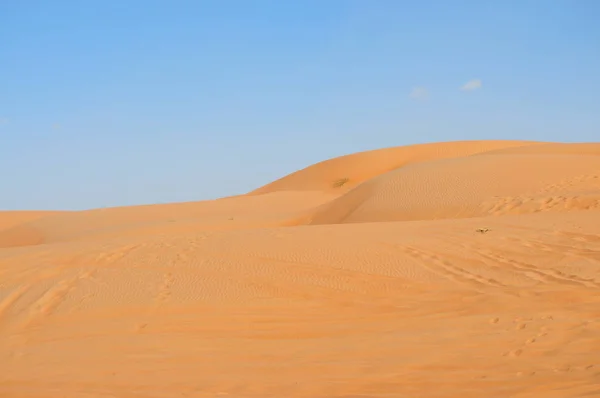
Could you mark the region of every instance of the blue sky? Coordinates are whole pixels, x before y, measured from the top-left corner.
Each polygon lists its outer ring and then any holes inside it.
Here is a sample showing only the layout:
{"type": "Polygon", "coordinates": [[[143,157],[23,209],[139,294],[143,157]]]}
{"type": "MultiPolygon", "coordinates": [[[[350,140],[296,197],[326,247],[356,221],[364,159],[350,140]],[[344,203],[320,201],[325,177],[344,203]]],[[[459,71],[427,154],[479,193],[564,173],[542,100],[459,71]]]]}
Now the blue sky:
{"type": "Polygon", "coordinates": [[[600,141],[600,2],[593,0],[436,1],[358,0],[253,0],[177,1],[138,0],[48,1],[0,1],[0,209],[74,209],[209,199],[245,192],[318,161],[356,151],[423,142],[474,139],[520,139],[560,141],[600,141]]]}

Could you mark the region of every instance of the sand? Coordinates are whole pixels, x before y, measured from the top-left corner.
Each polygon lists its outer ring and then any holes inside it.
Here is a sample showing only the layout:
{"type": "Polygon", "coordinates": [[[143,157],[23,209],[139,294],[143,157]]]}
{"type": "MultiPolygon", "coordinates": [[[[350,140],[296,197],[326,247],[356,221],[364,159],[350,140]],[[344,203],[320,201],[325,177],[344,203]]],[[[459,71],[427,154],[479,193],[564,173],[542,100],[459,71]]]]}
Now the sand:
{"type": "Polygon", "coordinates": [[[312,397],[353,398],[384,397],[600,397],[600,144],[563,144],[507,141],[481,141],[426,144],[370,151],[328,160],[292,174],[245,195],[210,201],[65,212],[0,212],[0,397],[312,397]]]}

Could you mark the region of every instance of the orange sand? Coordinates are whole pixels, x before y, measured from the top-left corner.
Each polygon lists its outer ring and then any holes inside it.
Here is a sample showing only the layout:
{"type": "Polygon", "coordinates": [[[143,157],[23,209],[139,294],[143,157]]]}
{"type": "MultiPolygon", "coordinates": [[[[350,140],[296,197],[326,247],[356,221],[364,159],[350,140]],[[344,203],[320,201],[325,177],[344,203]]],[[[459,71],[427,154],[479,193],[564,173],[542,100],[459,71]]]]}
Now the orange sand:
{"type": "Polygon", "coordinates": [[[600,144],[563,144],[505,141],[482,141],[417,145],[359,153],[315,164],[245,195],[204,202],[102,209],[77,212],[0,212],[0,397],[40,398],[59,397],[311,397],[352,398],[383,397],[600,397],[600,144]]]}

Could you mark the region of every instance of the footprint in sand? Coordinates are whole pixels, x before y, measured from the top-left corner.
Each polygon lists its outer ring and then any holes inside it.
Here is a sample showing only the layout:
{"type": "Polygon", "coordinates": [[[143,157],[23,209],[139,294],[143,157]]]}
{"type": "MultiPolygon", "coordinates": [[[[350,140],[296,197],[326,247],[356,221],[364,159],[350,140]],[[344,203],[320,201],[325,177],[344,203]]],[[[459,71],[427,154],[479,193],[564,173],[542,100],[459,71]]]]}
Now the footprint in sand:
{"type": "Polygon", "coordinates": [[[163,281],[157,296],[157,300],[162,303],[166,301],[170,298],[171,294],[171,288],[174,282],[174,279],[172,273],[168,273],[164,274],[163,281]]]}
{"type": "Polygon", "coordinates": [[[134,330],[137,333],[141,333],[147,328],[148,324],[146,323],[142,323],[137,325],[136,326],[134,330]]]}
{"type": "Polygon", "coordinates": [[[519,357],[523,352],[523,350],[521,349],[515,349],[517,350],[512,350],[502,355],[504,356],[515,357],[519,357]]]}

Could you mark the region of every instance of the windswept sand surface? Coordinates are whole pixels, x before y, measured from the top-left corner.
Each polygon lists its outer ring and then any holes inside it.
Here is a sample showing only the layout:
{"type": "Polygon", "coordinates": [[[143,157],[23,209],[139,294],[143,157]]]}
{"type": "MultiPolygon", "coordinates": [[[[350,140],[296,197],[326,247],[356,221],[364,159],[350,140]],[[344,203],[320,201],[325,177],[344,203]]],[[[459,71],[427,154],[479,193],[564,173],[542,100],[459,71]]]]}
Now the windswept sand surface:
{"type": "Polygon", "coordinates": [[[417,397],[600,397],[600,144],[562,144],[504,141],[482,141],[419,145],[359,153],[326,161],[301,170],[246,195],[211,201],[58,213],[0,212],[0,396],[29,398],[80,397],[313,397],[320,398],[417,397]]]}

